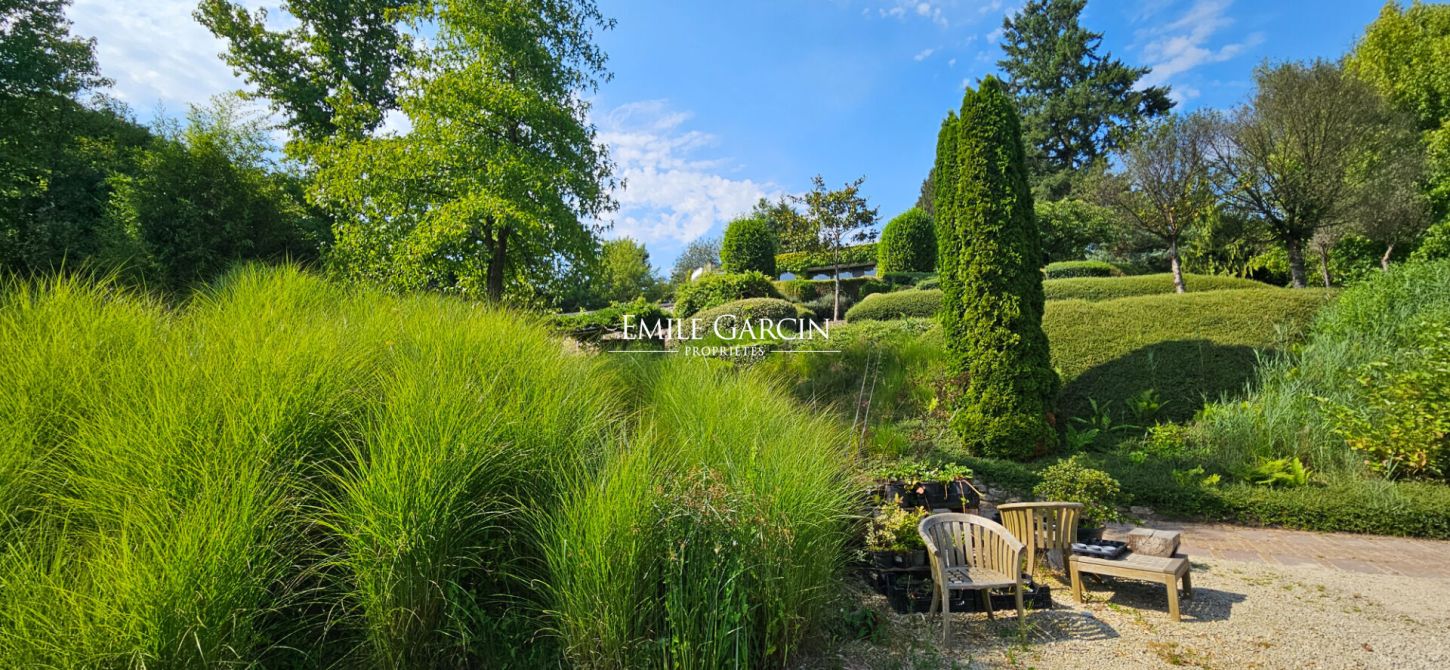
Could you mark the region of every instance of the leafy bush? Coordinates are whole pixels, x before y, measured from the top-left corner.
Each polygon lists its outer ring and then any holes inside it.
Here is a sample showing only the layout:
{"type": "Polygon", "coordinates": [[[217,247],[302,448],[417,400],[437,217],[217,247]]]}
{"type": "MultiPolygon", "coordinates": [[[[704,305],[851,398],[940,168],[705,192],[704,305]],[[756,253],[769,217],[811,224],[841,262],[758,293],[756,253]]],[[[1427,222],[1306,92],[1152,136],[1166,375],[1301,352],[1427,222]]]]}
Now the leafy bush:
{"type": "Polygon", "coordinates": [[[801,278],[795,279],[774,281],[773,284],[782,297],[793,302],[804,303],[814,300],[820,296],[824,283],[801,278]]]}
{"type": "Polygon", "coordinates": [[[869,296],[846,312],[847,321],[886,320],[919,317],[934,317],[940,308],[942,292],[938,289],[928,290],[911,289],[869,296]]]}
{"type": "Polygon", "coordinates": [[[1290,457],[1277,459],[1266,459],[1249,469],[1241,476],[1243,480],[1256,485],[1277,488],[1295,488],[1307,485],[1309,481],[1309,471],[1298,457],[1290,457]]]}
{"type": "Polygon", "coordinates": [[[907,552],[926,548],[918,529],[919,524],[929,513],[924,509],[907,510],[895,503],[889,501],[878,508],[868,524],[866,539],[866,548],[871,551],[884,551],[907,552]]]}
{"type": "Polygon", "coordinates": [[[1113,210],[1086,201],[1074,199],[1066,199],[1057,201],[1038,201],[1034,203],[1035,216],[1042,233],[1043,249],[1049,259],[1057,262],[1083,258],[1091,248],[1115,241],[1122,235],[1113,210]]]}
{"type": "Polygon", "coordinates": [[[1326,486],[1310,486],[1288,489],[1276,489],[1246,484],[1226,486],[1213,493],[1224,508],[1223,518],[1249,523],[1328,532],[1343,532],[1450,539],[1450,487],[1440,484],[1413,482],[1393,482],[1349,479],[1333,482],[1326,486]]]}
{"type": "Polygon", "coordinates": [[[1450,311],[1434,322],[1424,322],[1418,330],[1418,343],[1395,356],[1370,363],[1356,379],[1360,401],[1352,403],[1326,399],[1326,412],[1335,433],[1344,438],[1349,447],[1366,456],[1366,463],[1373,471],[1387,477],[1420,477],[1443,478],[1450,472],[1450,311]]]}
{"type": "MultiPolygon", "coordinates": [[[[1050,279],[1042,284],[1047,300],[1104,300],[1143,295],[1168,294],[1174,292],[1171,273],[1119,277],[1085,277],[1061,279],[1050,279]]],[[[1185,283],[1189,293],[1252,288],[1273,288],[1267,285],[1251,280],[1225,276],[1185,274],[1185,283]]]]}
{"type": "MultiPolygon", "coordinates": [[[[820,320],[830,320],[834,313],[835,299],[832,294],[828,293],[801,305],[809,310],[820,320]]],[[[852,295],[843,290],[840,299],[841,309],[848,312],[855,301],[852,295]]]]}
{"type": "Polygon", "coordinates": [[[759,272],[773,278],[776,273],[776,263],[775,259],[778,248],[777,238],[768,221],[761,218],[740,218],[728,224],[720,247],[720,258],[724,271],[729,273],[759,272]]]}
{"type": "MultiPolygon", "coordinates": [[[[808,269],[817,268],[829,268],[833,262],[831,255],[828,251],[807,251],[778,254],[775,259],[777,271],[782,273],[787,272],[799,274],[808,269]]],[[[847,247],[841,250],[840,263],[847,264],[874,263],[877,257],[876,242],[847,247]]]]}
{"type": "Polygon", "coordinates": [[[1058,279],[1088,277],[1119,277],[1124,276],[1124,272],[1116,266],[1104,261],[1079,260],[1077,261],[1061,261],[1048,264],[1044,269],[1044,273],[1047,279],[1058,279]]]}
{"type": "Polygon", "coordinates": [[[912,208],[890,220],[883,229],[877,248],[877,274],[891,272],[934,272],[937,247],[933,220],[926,212],[918,208],[912,208]]]}
{"type": "Polygon", "coordinates": [[[1124,504],[1125,499],[1118,481],[1106,472],[1087,467],[1086,462],[1080,454],[1051,465],[1041,472],[1041,481],[1033,489],[1033,495],[1040,500],[1058,502],[1075,502],[1083,504],[1082,518],[1086,521],[1101,523],[1120,521],[1123,517],[1117,506],[1124,504]]]}
{"type": "Polygon", "coordinates": [[[926,279],[938,277],[935,272],[905,272],[892,271],[888,272],[878,272],[877,277],[892,286],[894,289],[914,286],[926,279]]]}
{"type": "Polygon", "coordinates": [[[915,287],[922,290],[937,289],[940,287],[940,279],[934,276],[923,279],[917,283],[915,287]]]}
{"type": "Polygon", "coordinates": [[[690,316],[701,310],[710,308],[741,299],[766,297],[775,298],[782,298],[769,278],[760,272],[752,271],[743,273],[711,274],[681,286],[676,291],[675,314],[680,317],[690,316]]]}
{"type": "Polygon", "coordinates": [[[1422,237],[1419,245],[1411,255],[1411,260],[1416,261],[1450,260],[1450,216],[1429,228],[1422,237]]]}

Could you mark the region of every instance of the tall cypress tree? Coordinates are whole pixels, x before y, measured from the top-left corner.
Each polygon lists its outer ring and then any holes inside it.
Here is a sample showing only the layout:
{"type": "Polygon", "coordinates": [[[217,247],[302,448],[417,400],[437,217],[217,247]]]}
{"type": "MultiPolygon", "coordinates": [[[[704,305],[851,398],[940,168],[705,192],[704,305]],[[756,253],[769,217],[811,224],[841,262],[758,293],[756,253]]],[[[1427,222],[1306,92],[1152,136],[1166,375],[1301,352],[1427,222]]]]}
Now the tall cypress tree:
{"type": "Polygon", "coordinates": [[[1041,243],[1034,215],[1019,121],[1010,95],[1001,81],[988,76],[975,91],[967,90],[958,119],[948,115],[938,142],[936,203],[943,296],[942,319],[951,366],[962,390],[951,423],[971,452],[985,456],[1025,459],[1049,451],[1058,439],[1050,414],[1060,382],[1050,363],[1048,342],[1041,325],[1045,301],[1040,267],[1041,243]]]}

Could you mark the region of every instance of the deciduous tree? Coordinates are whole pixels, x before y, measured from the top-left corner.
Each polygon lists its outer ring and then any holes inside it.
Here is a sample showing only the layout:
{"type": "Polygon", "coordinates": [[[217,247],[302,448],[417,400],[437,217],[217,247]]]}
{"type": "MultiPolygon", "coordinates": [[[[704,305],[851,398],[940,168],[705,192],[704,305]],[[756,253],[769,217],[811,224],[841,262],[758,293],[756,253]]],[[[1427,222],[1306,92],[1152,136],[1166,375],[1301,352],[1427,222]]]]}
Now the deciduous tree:
{"type": "Polygon", "coordinates": [[[875,226],[879,209],[868,206],[866,198],[860,194],[860,186],[866,180],[864,176],[846,184],[842,188],[834,190],[828,189],[821,175],[816,175],[812,180],[813,190],[797,198],[805,207],[805,216],[812,226],[819,231],[819,248],[829,255],[832,260],[833,294],[833,320],[840,320],[840,268],[842,252],[846,247],[874,240],[876,236],[875,226]]]}

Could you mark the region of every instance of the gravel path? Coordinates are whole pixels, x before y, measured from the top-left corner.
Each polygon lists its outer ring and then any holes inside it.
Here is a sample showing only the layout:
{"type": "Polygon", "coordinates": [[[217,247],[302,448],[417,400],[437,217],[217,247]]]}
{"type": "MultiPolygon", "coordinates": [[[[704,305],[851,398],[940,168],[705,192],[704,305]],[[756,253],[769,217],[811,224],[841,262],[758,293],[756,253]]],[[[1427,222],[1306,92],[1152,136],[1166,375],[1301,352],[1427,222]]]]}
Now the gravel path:
{"type": "Polygon", "coordinates": [[[954,614],[952,646],[941,648],[937,620],[890,613],[883,598],[868,592],[861,596],[866,605],[883,613],[885,639],[883,643],[849,642],[806,662],[805,668],[863,668],[1172,668],[1450,668],[1450,577],[1414,578],[1391,574],[1366,574],[1316,566],[1289,567],[1216,559],[1193,560],[1194,597],[1182,601],[1183,621],[1177,624],[1168,619],[1163,586],[1107,577],[1102,584],[1087,583],[1087,604],[1077,605],[1066,586],[1053,583],[1055,610],[1029,612],[1026,641],[1019,637],[1015,613],[990,622],[981,614],[954,614]]]}

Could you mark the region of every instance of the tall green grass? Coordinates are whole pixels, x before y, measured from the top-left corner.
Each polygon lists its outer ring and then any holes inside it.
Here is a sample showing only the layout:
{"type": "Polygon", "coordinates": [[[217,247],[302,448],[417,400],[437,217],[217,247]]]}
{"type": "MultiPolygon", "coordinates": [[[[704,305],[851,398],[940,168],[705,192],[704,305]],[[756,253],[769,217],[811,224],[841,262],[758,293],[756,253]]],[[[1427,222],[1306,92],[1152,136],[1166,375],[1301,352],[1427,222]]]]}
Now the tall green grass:
{"type": "Polygon", "coordinates": [[[1450,312],[1450,260],[1401,265],[1345,290],[1336,301],[1317,316],[1301,349],[1265,360],[1258,370],[1245,400],[1209,407],[1195,424],[1196,437],[1220,456],[1226,469],[1240,468],[1263,459],[1296,456],[1325,474],[1354,475],[1362,474],[1362,457],[1349,450],[1342,437],[1334,435],[1321,411],[1325,399],[1348,405],[1363,402],[1356,379],[1371,362],[1393,358],[1402,349],[1415,346],[1417,330],[1428,315],[1450,312]]]}
{"type": "Polygon", "coordinates": [[[173,308],[108,284],[66,279],[7,285],[0,302],[0,588],[0,664],[9,667],[556,667],[567,660],[611,666],[580,651],[613,639],[626,650],[612,666],[738,667],[785,658],[819,616],[817,605],[840,561],[845,462],[831,424],[805,414],[769,386],[691,361],[648,374],[610,368],[600,356],[575,353],[528,316],[435,296],[397,296],[335,285],[297,270],[248,267],[173,308]],[[617,618],[621,632],[597,636],[579,609],[563,606],[561,592],[587,603],[631,603],[617,618]],[[598,550],[595,568],[619,579],[588,578],[585,546],[598,550]],[[703,608],[692,594],[713,594],[736,606],[703,608]],[[677,562],[673,541],[698,550],[677,562]],[[645,488],[627,477],[637,469],[649,474],[645,488]]]}
{"type": "Polygon", "coordinates": [[[635,417],[636,435],[613,459],[599,478],[577,483],[572,499],[550,529],[553,608],[571,662],[580,668],[701,668],[778,666],[793,653],[806,631],[821,618],[840,573],[852,481],[846,437],[837,422],[803,413],[769,381],[698,361],[680,360],[636,366],[627,372],[636,387],[646,389],[635,417]]]}

